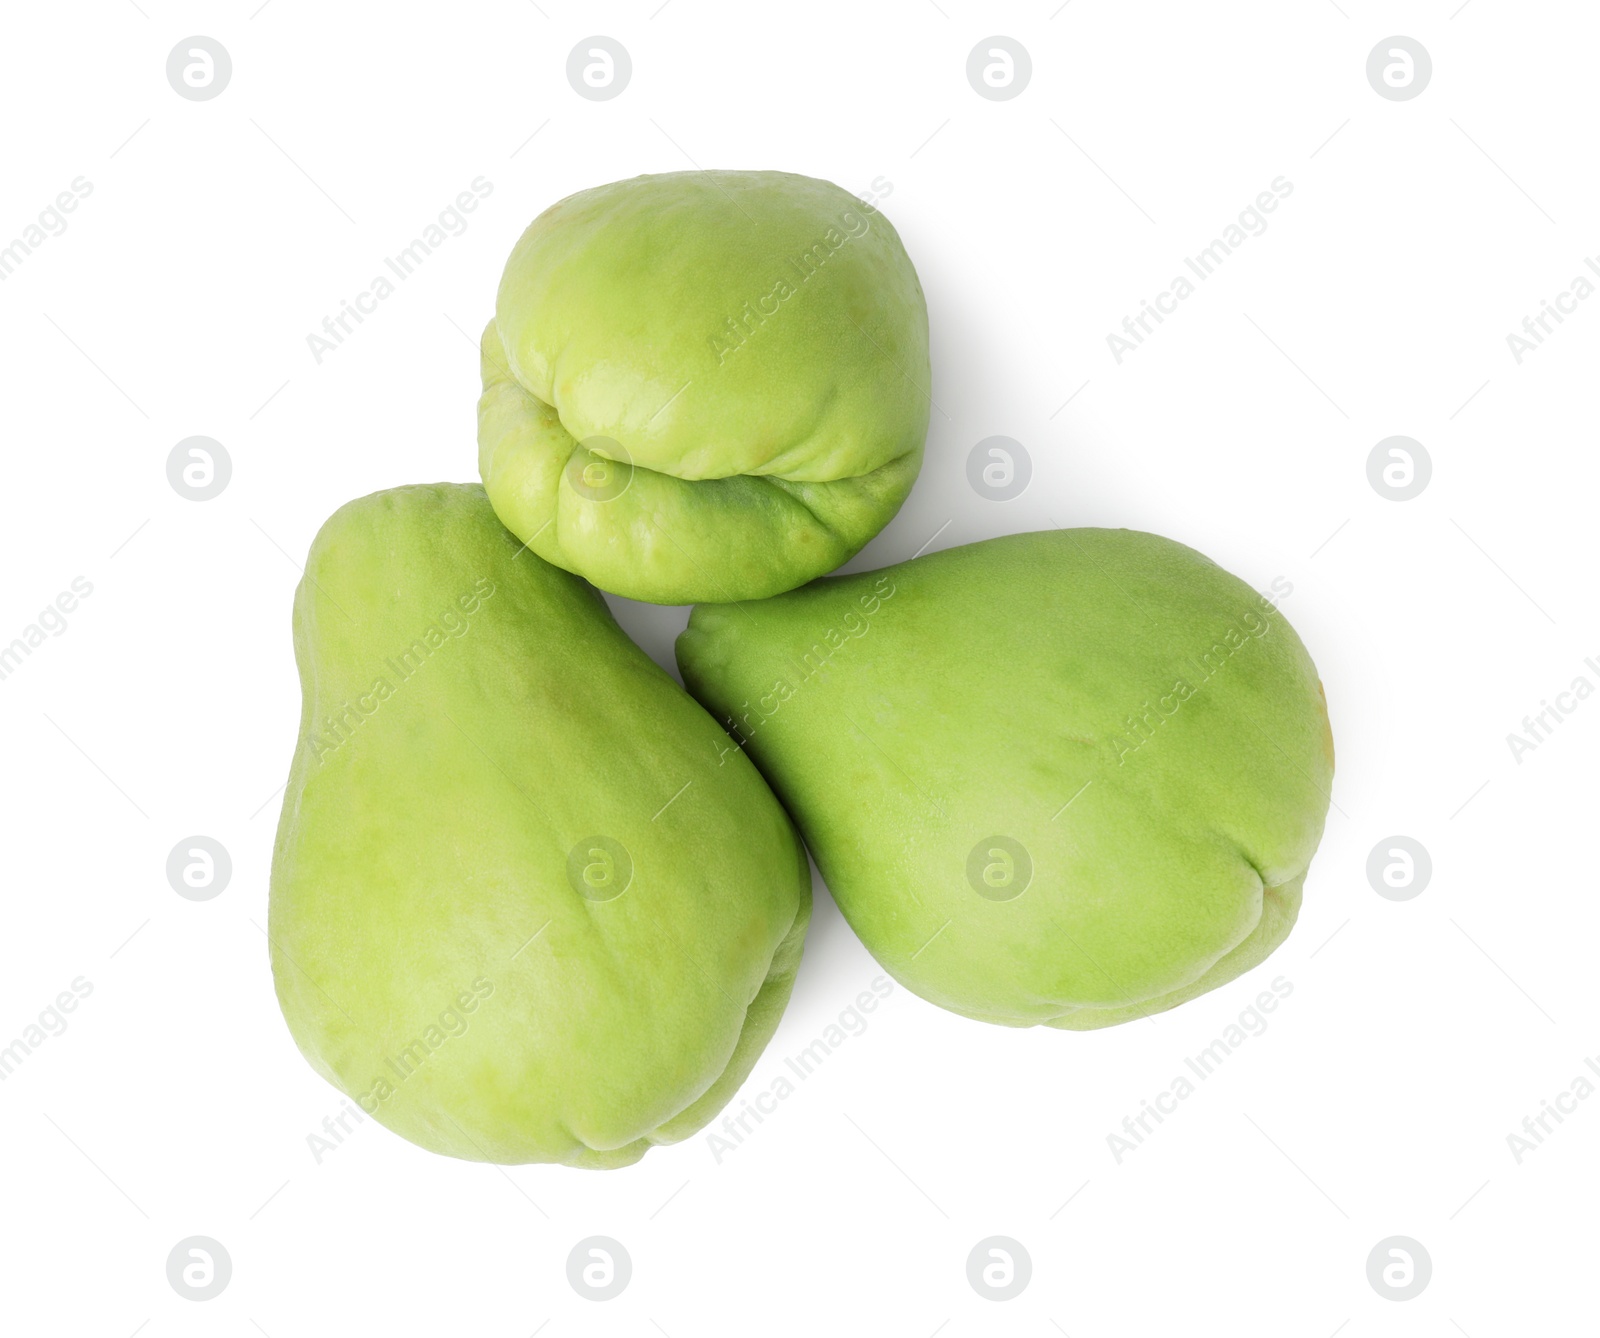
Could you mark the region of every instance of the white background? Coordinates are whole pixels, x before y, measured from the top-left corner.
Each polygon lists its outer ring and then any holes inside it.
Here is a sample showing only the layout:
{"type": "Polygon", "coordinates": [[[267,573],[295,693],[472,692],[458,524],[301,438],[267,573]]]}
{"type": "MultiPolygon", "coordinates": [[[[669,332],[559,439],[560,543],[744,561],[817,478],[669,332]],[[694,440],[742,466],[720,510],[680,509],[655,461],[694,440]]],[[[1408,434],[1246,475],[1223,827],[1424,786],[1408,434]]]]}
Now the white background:
{"type": "MultiPolygon", "coordinates": [[[[1600,302],[1584,304],[1519,366],[1505,339],[1600,251],[1594,157],[1600,17],[1580,2],[1270,0],[1233,4],[887,2],[592,4],[491,0],[445,5],[92,1],[4,8],[0,92],[7,127],[0,246],[82,175],[93,194],[0,285],[6,487],[0,643],[82,576],[94,592],[0,687],[7,867],[0,949],[0,1046],[81,975],[94,992],[1,1083],[0,1329],[21,1334],[870,1334],[1525,1335],[1591,1331],[1600,1100],[1588,1099],[1518,1164],[1506,1139],[1600,1054],[1592,827],[1600,701],[1588,700],[1518,763],[1506,738],[1596,657],[1594,381],[1600,302]],[[787,168],[885,196],[929,297],[936,403],[924,472],[907,506],[852,566],[1054,523],[1149,528],[1194,545],[1258,587],[1290,580],[1285,609],[1323,673],[1339,752],[1333,810],[1293,937],[1262,969],[1158,1019],[1087,1034],[984,1027],[899,991],[720,1164],[702,1134],[617,1173],[465,1164],[422,1152],[369,1121],[317,1164],[306,1141],[340,1100],[297,1054],[273,1000],[264,932],[270,843],[299,717],[288,620],[297,564],[323,517],[348,498],[401,483],[475,478],[476,341],[511,244],[534,214],[571,191],[619,177],[694,167],[787,168]],[[1222,269],[1119,366],[1105,339],[1280,175],[1294,192],[1222,269]],[[305,339],[479,175],[493,195],[321,366],[305,339]],[[1281,974],[1294,992],[1256,1035],[1119,1164],[1106,1140],[1281,974]],[[1025,444],[1035,476],[1016,501],[983,501],[965,481],[971,446],[997,433],[1025,444]],[[568,1250],[591,1234],[623,1242],[635,1272],[617,1300],[585,1301],[565,1281],[568,1250]],[[166,882],[167,852],[198,832],[232,853],[232,882],[214,901],[183,901],[166,882]],[[633,80],[613,101],[585,101],[565,80],[567,52],[595,32],[628,48],[633,80]],[[233,81],[214,101],[184,101],[165,79],[168,51],[198,33],[232,53],[233,81]],[[195,433],[225,444],[234,477],[216,500],[186,501],[166,481],[167,453],[195,433]],[[967,1253],[991,1234],[1022,1242],[1035,1270],[1021,1297],[997,1304],[968,1286],[967,1253]],[[1368,51],[1394,33],[1422,42],[1435,69],[1421,97],[1389,102],[1366,81],[1368,51]],[[985,101],[966,81],[968,51],[995,32],[1027,47],[1033,79],[1012,101],[985,101]],[[168,1251],[191,1234],[223,1242],[234,1276],[214,1301],[185,1300],[166,1281],[168,1251]],[[1394,433],[1425,444],[1434,476],[1415,501],[1387,501],[1367,482],[1368,453],[1394,433]],[[1412,901],[1382,900],[1367,882],[1368,852],[1403,833],[1432,853],[1432,882],[1412,901]],[[1416,1300],[1386,1300],[1366,1280],[1368,1252],[1391,1234],[1422,1242],[1434,1277],[1416,1300]]],[[[823,891],[793,1002],[745,1094],[765,1088],[878,974],[823,891]]],[[[665,663],[684,612],[627,606],[622,620],[665,663]]]]}

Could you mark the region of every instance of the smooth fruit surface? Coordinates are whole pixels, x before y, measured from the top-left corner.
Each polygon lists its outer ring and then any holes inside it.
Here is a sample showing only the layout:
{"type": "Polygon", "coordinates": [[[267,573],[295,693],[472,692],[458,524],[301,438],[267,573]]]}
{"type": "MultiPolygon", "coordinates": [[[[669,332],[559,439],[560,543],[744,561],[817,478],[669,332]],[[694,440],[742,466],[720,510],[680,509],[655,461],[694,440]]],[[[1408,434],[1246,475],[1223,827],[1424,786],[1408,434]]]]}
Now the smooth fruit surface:
{"type": "Polygon", "coordinates": [[[924,293],[898,236],[884,214],[829,182],[782,172],[716,171],[642,176],[580,192],[547,209],[527,228],[507,263],[481,351],[478,464],[490,498],[503,521],[538,554],[612,592],[660,604],[758,598],[792,588],[845,562],[895,515],[918,473],[929,414],[928,332],[924,293]]]}
{"type": "Polygon", "coordinates": [[[963,546],[875,572],[826,579],[760,604],[696,607],[676,649],[686,685],[739,738],[790,810],[843,914],[881,964],[909,989],[955,1012],[994,1023],[1090,1029],[1157,1013],[1226,982],[1263,960],[1290,932],[1328,808],[1334,756],[1322,688],[1309,655],[1275,603],[1181,543],[1129,530],[1079,529],[1017,535],[963,546]]]}
{"type": "Polygon", "coordinates": [[[620,1166],[695,1131],[727,1102],[769,1039],[789,996],[810,912],[810,873],[791,823],[761,779],[702,709],[625,636],[591,586],[527,553],[496,519],[480,487],[445,484],[382,491],[340,508],[315,538],[295,600],[294,629],[304,712],[275,847],[268,921],[279,1004],[299,1047],[319,1072],[392,1130],[433,1151],[474,1160],[620,1166]]]}

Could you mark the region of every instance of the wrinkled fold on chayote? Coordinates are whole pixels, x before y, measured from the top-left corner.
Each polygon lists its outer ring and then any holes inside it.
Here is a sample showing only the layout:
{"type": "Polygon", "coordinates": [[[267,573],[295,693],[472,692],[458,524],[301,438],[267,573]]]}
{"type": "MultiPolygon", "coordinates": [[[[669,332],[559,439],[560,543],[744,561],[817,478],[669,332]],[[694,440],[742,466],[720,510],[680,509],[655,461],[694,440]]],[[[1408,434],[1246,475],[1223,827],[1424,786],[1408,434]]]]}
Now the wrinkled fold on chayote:
{"type": "Polygon", "coordinates": [[[930,403],[927,316],[921,284],[896,232],[883,214],[831,183],[784,172],[716,171],[644,176],[580,192],[545,210],[524,233],[508,261],[481,348],[479,468],[495,512],[536,554],[617,594],[658,603],[756,599],[788,590],[847,561],[895,515],[920,469],[930,403]]]}
{"type": "Polygon", "coordinates": [[[1322,688],[1312,660],[1277,604],[1293,588],[1280,580],[1263,596],[1195,551],[1152,534],[1082,528],[995,538],[864,574],[824,579],[766,602],[696,607],[676,649],[686,685],[743,744],[791,812],[845,917],[880,963],[907,988],[959,1014],[994,1023],[1089,1029],[1149,1016],[1222,985],[1262,961],[1291,931],[1329,805],[1334,753],[1322,688]]]}
{"type": "Polygon", "coordinates": [[[481,487],[445,484],[382,491],[340,508],[315,538],[295,600],[295,643],[304,696],[301,732],[284,800],[272,871],[268,934],[278,998],[295,1039],[312,1065],[370,1116],[426,1149],[473,1160],[618,1167],[702,1127],[730,1098],[773,1033],[790,993],[810,912],[809,868],[791,822],[754,769],[699,706],[625,636],[592,586],[526,552],[495,518],[481,487]]]}

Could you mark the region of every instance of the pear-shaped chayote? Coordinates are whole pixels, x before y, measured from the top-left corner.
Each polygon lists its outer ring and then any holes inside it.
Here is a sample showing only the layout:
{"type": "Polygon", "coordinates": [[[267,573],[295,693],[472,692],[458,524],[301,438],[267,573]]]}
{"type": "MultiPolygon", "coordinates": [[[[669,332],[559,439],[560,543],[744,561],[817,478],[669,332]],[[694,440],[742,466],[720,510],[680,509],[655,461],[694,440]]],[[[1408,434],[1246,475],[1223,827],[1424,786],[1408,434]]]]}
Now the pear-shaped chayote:
{"type": "Polygon", "coordinates": [[[305,704],[273,859],[269,935],[277,994],[295,1040],[314,1067],[381,1123],[428,1149],[467,1159],[617,1167],[697,1130],[727,1102],[771,1036],[790,992],[811,907],[808,865],[791,823],[761,779],[701,708],[625,636],[592,586],[528,553],[497,521],[480,487],[443,484],[383,491],[341,507],[315,538],[295,600],[294,629],[305,704]]]}
{"type": "Polygon", "coordinates": [[[897,234],[881,212],[827,181],[773,171],[694,171],[633,178],[580,192],[550,207],[527,228],[508,260],[482,346],[478,463],[490,499],[504,523],[542,557],[615,593],[658,603],[748,600],[788,590],[845,562],[896,513],[920,469],[930,401],[927,313],[921,285],[897,234]]]}
{"type": "Polygon", "coordinates": [[[879,962],[909,989],[955,1012],[994,1023],[1090,1029],[1161,1011],[1225,983],[1264,959],[1290,932],[1329,802],[1334,753],[1321,686],[1310,656],[1276,605],[1196,552],[1156,535],[1084,528],[1018,535],[960,547],[875,572],[827,579],[765,602],[696,608],[677,649],[686,684],[736,734],[791,811],[844,915],[879,962]]]}

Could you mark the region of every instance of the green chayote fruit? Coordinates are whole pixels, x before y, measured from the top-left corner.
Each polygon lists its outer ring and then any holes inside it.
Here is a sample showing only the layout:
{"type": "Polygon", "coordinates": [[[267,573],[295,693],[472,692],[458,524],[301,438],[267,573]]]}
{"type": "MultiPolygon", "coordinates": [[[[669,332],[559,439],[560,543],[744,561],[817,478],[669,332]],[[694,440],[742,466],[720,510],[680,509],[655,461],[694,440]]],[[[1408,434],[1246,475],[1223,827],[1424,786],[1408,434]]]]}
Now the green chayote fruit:
{"type": "Polygon", "coordinates": [[[1290,932],[1329,803],[1334,754],[1321,685],[1308,653],[1275,604],[1191,549],[1152,534],[1084,528],[991,539],[865,574],[826,579],[763,603],[696,607],[677,653],[687,687],[736,734],[794,816],[834,897],[870,952],[905,987],[950,1010],[988,1022],[1088,1030],[1160,1012],[1225,983],[1266,958],[1290,932]]]}
{"type": "Polygon", "coordinates": [[[278,999],[296,1041],[314,1067],[382,1124],[425,1148],[465,1159],[615,1167],[696,1131],[727,1102],[770,1038],[790,993],[810,912],[809,869],[791,823],[758,775],[705,713],[621,631],[593,587],[527,553],[496,519],[480,487],[442,484],[381,492],[341,507],[316,536],[294,604],[295,643],[304,696],[303,716],[273,857],[269,935],[278,999]]]}
{"type": "Polygon", "coordinates": [[[893,517],[918,474],[929,415],[928,331],[923,291],[898,236],[883,214],[831,183],[793,174],[761,171],[696,171],[633,178],[577,193],[544,211],[522,235],[504,270],[493,319],[482,338],[479,465],[489,497],[504,523],[543,558],[618,594],[658,603],[748,600],[788,590],[847,561],[893,517]]]}

